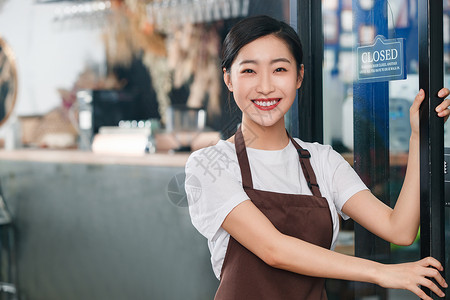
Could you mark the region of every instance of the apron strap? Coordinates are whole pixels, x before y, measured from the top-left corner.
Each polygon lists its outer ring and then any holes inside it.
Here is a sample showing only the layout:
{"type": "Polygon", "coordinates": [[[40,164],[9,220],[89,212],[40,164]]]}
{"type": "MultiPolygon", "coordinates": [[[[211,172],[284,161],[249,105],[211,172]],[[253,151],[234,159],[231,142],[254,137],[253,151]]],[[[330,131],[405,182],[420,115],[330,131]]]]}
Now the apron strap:
{"type": "MultiPolygon", "coordinates": [[[[253,185],[250,167],[247,153],[245,143],[241,129],[241,126],[239,126],[236,132],[235,137],[235,147],[238,160],[239,164],[241,170],[242,182],[244,188],[249,188],[253,189],[253,185]]],[[[313,195],[318,197],[322,197],[316,178],[315,174],[312,168],[310,161],[311,156],[308,150],[304,149],[291,137],[287,131],[286,131],[291,141],[297,150],[299,155],[299,159],[302,169],[304,175],[308,185],[313,195]]]]}
{"type": "Polygon", "coordinates": [[[299,158],[303,173],[307,182],[308,186],[310,189],[313,195],[318,197],[322,197],[316,178],[315,174],[313,170],[310,162],[310,158],[311,156],[308,150],[304,149],[290,136],[288,132],[287,133],[291,141],[296,148],[299,155],[299,158]]]}
{"type": "Polygon", "coordinates": [[[251,172],[247,153],[245,143],[241,129],[241,125],[240,125],[237,130],[235,136],[235,147],[238,160],[241,172],[242,180],[243,187],[253,189],[253,186],[251,172]]]}

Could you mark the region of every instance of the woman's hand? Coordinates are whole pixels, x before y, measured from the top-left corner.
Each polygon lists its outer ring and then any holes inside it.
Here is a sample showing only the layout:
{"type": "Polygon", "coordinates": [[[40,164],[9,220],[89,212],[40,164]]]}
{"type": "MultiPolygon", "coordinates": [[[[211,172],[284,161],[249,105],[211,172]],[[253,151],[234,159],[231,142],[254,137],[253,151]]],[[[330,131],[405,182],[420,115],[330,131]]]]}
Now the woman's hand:
{"type": "Polygon", "coordinates": [[[433,278],[441,287],[445,288],[449,287],[441,275],[439,271],[443,271],[442,265],[435,259],[430,256],[419,261],[408,263],[388,265],[382,265],[382,269],[380,275],[380,282],[376,283],[385,288],[404,289],[409,290],[418,296],[422,299],[433,300],[421,290],[420,285],[428,288],[440,297],[445,297],[445,295],[439,287],[429,278],[433,278]]]}
{"type": "Polygon", "coordinates": [[[436,108],[436,113],[437,111],[439,117],[444,117],[444,122],[446,122],[449,117],[450,113],[450,108],[449,110],[450,103],[450,99],[445,99],[450,93],[449,89],[445,88],[442,88],[438,93],[438,95],[439,97],[444,99],[436,108]]]}
{"type": "MultiPolygon", "coordinates": [[[[425,97],[425,93],[422,88],[416,96],[414,101],[410,109],[410,124],[411,122],[412,135],[416,134],[418,137],[419,133],[419,108],[425,97]]],[[[450,93],[450,90],[446,88],[442,88],[438,93],[438,97],[444,99],[436,108],[436,111],[439,117],[443,117],[445,122],[448,118],[450,114],[450,108],[449,110],[450,103],[450,99],[445,99],[450,93]]]]}

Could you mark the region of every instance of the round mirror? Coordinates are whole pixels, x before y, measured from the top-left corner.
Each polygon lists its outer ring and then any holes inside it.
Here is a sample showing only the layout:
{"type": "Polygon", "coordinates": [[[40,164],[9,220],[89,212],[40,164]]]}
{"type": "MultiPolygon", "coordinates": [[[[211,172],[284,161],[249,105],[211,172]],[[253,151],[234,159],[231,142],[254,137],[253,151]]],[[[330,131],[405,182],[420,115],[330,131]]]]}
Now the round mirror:
{"type": "Polygon", "coordinates": [[[14,56],[12,51],[5,41],[0,37],[0,126],[7,120],[11,113],[13,109],[16,100],[17,92],[17,74],[14,56]]]}

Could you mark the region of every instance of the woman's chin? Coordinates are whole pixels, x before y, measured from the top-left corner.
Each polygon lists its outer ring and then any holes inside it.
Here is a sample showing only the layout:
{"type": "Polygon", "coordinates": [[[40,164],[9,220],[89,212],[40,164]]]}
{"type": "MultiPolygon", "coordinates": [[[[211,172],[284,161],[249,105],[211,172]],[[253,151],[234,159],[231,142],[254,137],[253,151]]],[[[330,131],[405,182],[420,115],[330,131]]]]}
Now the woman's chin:
{"type": "MultiPolygon", "coordinates": [[[[249,119],[251,120],[250,122],[259,127],[264,128],[268,128],[276,126],[282,124],[280,125],[284,126],[284,118],[283,116],[279,118],[272,118],[274,117],[268,118],[253,118],[249,119]]],[[[244,121],[244,123],[248,124],[249,123],[244,121]]]]}

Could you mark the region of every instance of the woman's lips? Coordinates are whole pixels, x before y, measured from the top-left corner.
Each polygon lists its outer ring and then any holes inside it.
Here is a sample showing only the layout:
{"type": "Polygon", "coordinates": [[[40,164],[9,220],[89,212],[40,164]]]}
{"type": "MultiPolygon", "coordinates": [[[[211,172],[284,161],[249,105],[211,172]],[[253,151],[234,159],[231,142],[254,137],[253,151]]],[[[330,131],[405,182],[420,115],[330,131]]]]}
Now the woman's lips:
{"type": "Polygon", "coordinates": [[[271,110],[275,108],[279,103],[282,100],[279,98],[272,98],[270,99],[258,99],[252,100],[253,103],[258,109],[263,110],[271,110]]]}

